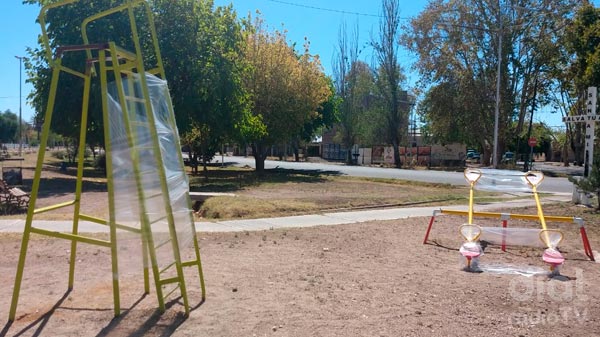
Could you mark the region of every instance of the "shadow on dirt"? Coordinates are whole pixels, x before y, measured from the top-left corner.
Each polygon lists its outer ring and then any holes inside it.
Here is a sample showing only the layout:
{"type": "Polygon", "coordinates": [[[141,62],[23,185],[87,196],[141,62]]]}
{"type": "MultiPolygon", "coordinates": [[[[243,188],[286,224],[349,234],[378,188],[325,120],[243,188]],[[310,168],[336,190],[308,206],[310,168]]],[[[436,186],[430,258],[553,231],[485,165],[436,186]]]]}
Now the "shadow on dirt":
{"type": "MultiPolygon", "coordinates": [[[[14,335],[15,337],[20,336],[33,329],[36,329],[31,336],[38,336],[42,335],[43,330],[54,313],[68,297],[71,291],[72,290],[67,290],[63,295],[50,310],[28,325],[14,335]]],[[[0,330],[0,336],[5,336],[13,322],[9,321],[5,326],[1,332],[0,330]]]]}
{"type": "MultiPolygon", "coordinates": [[[[144,320],[137,315],[132,314],[133,310],[148,296],[143,294],[137,301],[132,304],[129,308],[123,309],[120,315],[114,318],[103,328],[98,332],[97,337],[119,335],[133,337],[138,337],[145,336],[151,331],[154,333],[158,332],[162,336],[171,336],[179,326],[188,319],[182,310],[172,314],[166,314],[157,309],[144,320]]],[[[71,291],[67,290],[59,300],[55,303],[51,309],[19,331],[14,334],[14,336],[21,336],[26,334],[33,336],[40,336],[44,335],[44,329],[57,310],[64,311],[74,310],[78,311],[87,310],[100,311],[114,309],[91,309],[66,307],[62,306],[65,301],[68,297],[71,291]]],[[[6,336],[14,322],[8,321],[0,332],[0,336],[6,336]]],[[[172,300],[165,304],[167,310],[177,304],[181,304],[179,298],[172,300]]],[[[205,302],[203,301],[190,309],[195,310],[205,302]]]]}
{"type": "MultiPolygon", "coordinates": [[[[76,179],[69,177],[49,177],[45,178],[42,178],[40,182],[40,187],[38,193],[39,198],[55,197],[72,194],[75,192],[76,184],[76,179]]],[[[105,182],[93,182],[95,181],[84,180],[82,183],[82,192],[107,192],[107,186],[105,182]]],[[[33,179],[24,179],[23,183],[29,192],[33,183],[33,179]]]]}
{"type": "Polygon", "coordinates": [[[254,187],[266,184],[295,183],[321,183],[327,180],[327,177],[341,175],[340,171],[306,170],[283,169],[281,168],[267,169],[260,173],[248,170],[230,169],[228,167],[235,163],[227,163],[226,167],[220,170],[209,170],[205,172],[200,172],[196,175],[190,176],[190,190],[201,192],[232,192],[240,190],[246,187],[254,187]]]}

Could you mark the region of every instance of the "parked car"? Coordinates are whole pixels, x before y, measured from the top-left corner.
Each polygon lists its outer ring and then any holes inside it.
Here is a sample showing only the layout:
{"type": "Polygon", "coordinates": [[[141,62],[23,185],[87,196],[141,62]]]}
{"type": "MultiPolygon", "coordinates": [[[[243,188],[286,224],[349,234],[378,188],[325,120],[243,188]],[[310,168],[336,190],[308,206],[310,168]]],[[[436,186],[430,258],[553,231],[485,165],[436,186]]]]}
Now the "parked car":
{"type": "Polygon", "coordinates": [[[189,153],[185,152],[182,152],[182,156],[184,164],[184,165],[189,166],[190,162],[190,160],[189,153]]]}
{"type": "Polygon", "coordinates": [[[512,163],[515,161],[515,157],[514,152],[513,152],[508,151],[503,154],[501,162],[504,163],[512,163]]]}
{"type": "Polygon", "coordinates": [[[469,149],[468,151],[467,149],[466,158],[467,160],[473,162],[478,162],[480,159],[480,153],[475,150],[471,149],[469,149]]]}

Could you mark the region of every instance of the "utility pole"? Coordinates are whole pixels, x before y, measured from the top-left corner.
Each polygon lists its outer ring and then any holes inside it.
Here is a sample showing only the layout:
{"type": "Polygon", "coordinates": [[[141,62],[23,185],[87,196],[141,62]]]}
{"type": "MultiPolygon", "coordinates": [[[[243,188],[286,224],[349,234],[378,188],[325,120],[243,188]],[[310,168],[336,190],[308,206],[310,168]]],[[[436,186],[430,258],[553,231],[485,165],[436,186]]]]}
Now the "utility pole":
{"type": "Polygon", "coordinates": [[[15,58],[19,59],[19,118],[18,133],[19,149],[19,153],[18,151],[20,158],[22,155],[22,62],[24,57],[20,56],[15,56],[15,58]]]}
{"type": "Polygon", "coordinates": [[[493,145],[492,164],[493,168],[497,168],[498,146],[499,121],[500,105],[500,96],[501,74],[502,52],[502,38],[503,32],[502,23],[501,4],[500,0],[498,0],[498,19],[499,23],[498,36],[498,57],[497,72],[496,95],[495,115],[494,122],[494,136],[493,145]]]}

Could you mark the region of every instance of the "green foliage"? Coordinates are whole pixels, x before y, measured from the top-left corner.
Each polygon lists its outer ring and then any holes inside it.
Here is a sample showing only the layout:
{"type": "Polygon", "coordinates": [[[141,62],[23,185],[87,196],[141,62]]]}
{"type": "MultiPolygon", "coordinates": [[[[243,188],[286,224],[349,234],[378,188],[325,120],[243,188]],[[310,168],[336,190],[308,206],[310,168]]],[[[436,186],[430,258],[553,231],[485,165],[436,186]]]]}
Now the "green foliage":
{"type": "MultiPolygon", "coordinates": [[[[114,0],[91,0],[83,2],[78,2],[52,9],[46,15],[47,29],[51,51],[46,50],[43,45],[28,50],[30,58],[24,63],[28,70],[29,80],[34,88],[30,100],[36,112],[35,122],[43,121],[50,90],[51,72],[49,56],[53,54],[57,47],[71,45],[80,45],[84,43],[81,30],[81,23],[84,19],[101,11],[114,7],[114,0]]],[[[62,74],[57,91],[51,128],[55,132],[66,137],[77,138],[81,124],[81,112],[83,101],[83,80],[79,77],[62,74]]],[[[126,13],[118,13],[89,26],[88,35],[90,43],[104,43],[110,41],[114,41],[125,49],[134,50],[129,25],[129,21],[126,13]]],[[[91,84],[88,123],[88,141],[93,144],[102,143],[103,135],[99,81],[95,80],[91,84]]],[[[85,72],[86,56],[84,52],[65,53],[62,59],[62,65],[83,73],[85,72]]],[[[35,4],[46,4],[44,0],[27,0],[26,3],[35,4]]]]}
{"type": "Polygon", "coordinates": [[[241,126],[247,121],[248,103],[247,95],[242,85],[242,79],[245,69],[242,51],[245,42],[240,23],[232,6],[214,8],[213,1],[208,0],[196,1],[184,1],[154,0],[154,4],[157,9],[156,22],[165,68],[171,91],[180,133],[199,136],[198,130],[202,130],[200,139],[191,135],[190,144],[205,158],[211,158],[224,141],[242,138],[240,133],[241,126]]]}
{"type": "Polygon", "coordinates": [[[498,139],[499,155],[504,149],[504,145],[523,130],[534,99],[541,104],[548,103],[548,96],[554,92],[556,84],[553,75],[560,64],[565,47],[558,42],[578,2],[574,0],[525,0],[516,4],[512,1],[478,0],[459,1],[432,1],[420,15],[411,21],[400,41],[419,56],[415,67],[421,74],[421,84],[432,92],[427,95],[427,105],[421,110],[430,129],[436,137],[460,140],[469,140],[484,151],[484,159],[489,158],[492,151],[495,120],[497,79],[500,78],[499,135],[498,139]],[[454,121],[454,117],[462,119],[454,121]]]}
{"type": "Polygon", "coordinates": [[[17,142],[18,134],[18,116],[10,111],[11,110],[7,110],[0,114],[0,143],[6,143],[17,142]]]}
{"type": "Polygon", "coordinates": [[[55,158],[60,160],[64,160],[68,159],[68,157],[67,150],[56,150],[58,151],[53,151],[51,152],[51,156],[55,158]]]}
{"type": "MultiPolygon", "coordinates": [[[[356,61],[349,65],[349,70],[343,78],[338,79],[338,94],[340,97],[340,109],[338,129],[336,134],[337,140],[347,149],[351,149],[354,144],[362,143],[363,145],[370,142],[372,135],[378,133],[372,129],[376,128],[377,124],[373,115],[378,105],[374,96],[377,89],[375,85],[375,78],[372,69],[365,63],[361,61],[356,61]]],[[[350,163],[352,159],[351,153],[348,153],[347,162],[350,163]]]]}
{"type": "MultiPolygon", "coordinates": [[[[247,96],[240,82],[245,68],[241,54],[244,41],[240,24],[231,6],[214,8],[212,0],[182,1],[152,0],[152,5],[163,62],[170,88],[179,130],[184,133],[190,130],[192,124],[206,125],[205,132],[211,132],[204,140],[211,142],[210,146],[204,146],[206,150],[215,148],[226,139],[239,139],[240,124],[244,123],[248,108],[247,96]]],[[[79,26],[83,19],[115,5],[114,0],[90,0],[69,5],[52,10],[47,14],[48,32],[53,50],[59,46],[83,43],[79,26]]],[[[54,117],[51,127],[53,131],[66,137],[77,137],[79,130],[81,113],[83,82],[76,77],[62,75],[59,84],[54,117]]],[[[28,64],[30,76],[35,89],[32,102],[37,112],[36,120],[41,122],[48,97],[51,71],[45,50],[40,47],[30,50],[31,60],[28,64]]],[[[114,41],[123,48],[133,50],[129,18],[123,13],[119,13],[90,26],[90,42],[114,41]]],[[[93,144],[103,144],[103,138],[99,82],[93,79],[88,130],[88,143],[93,144]]],[[[144,11],[135,12],[146,64],[153,67],[157,58],[151,50],[147,24],[144,11]]],[[[63,56],[63,64],[79,71],[84,71],[85,53],[63,56]]],[[[28,0],[30,4],[44,1],[28,0]]]]}
{"type": "Polygon", "coordinates": [[[575,55],[576,57],[572,65],[572,71],[575,75],[576,86],[581,89],[585,89],[588,86],[600,84],[600,8],[596,8],[590,3],[586,1],[581,6],[571,24],[567,29],[566,40],[569,51],[575,55]]]}
{"type": "MultiPolygon", "coordinates": [[[[579,115],[585,113],[586,105],[585,97],[589,86],[597,86],[600,80],[600,43],[600,9],[596,8],[588,1],[583,1],[572,19],[566,27],[566,31],[559,44],[566,46],[567,51],[563,54],[561,66],[555,68],[553,73],[560,83],[557,89],[561,94],[555,105],[561,109],[564,115],[579,115]]],[[[585,123],[567,125],[568,144],[575,155],[575,162],[582,163],[584,159],[585,123]]]]}
{"type": "Polygon", "coordinates": [[[386,143],[391,144],[394,150],[394,165],[399,168],[401,164],[399,147],[405,139],[408,128],[408,115],[411,105],[408,99],[406,91],[401,89],[401,84],[405,79],[401,68],[398,62],[398,41],[400,37],[400,4],[398,0],[382,0],[383,16],[380,22],[379,35],[371,43],[374,49],[378,65],[376,73],[376,83],[378,90],[378,94],[382,102],[382,106],[380,118],[383,133],[386,143]]]}
{"type": "Polygon", "coordinates": [[[331,98],[331,90],[328,80],[323,73],[318,56],[309,54],[309,42],[305,41],[303,53],[298,53],[288,44],[285,32],[268,32],[260,16],[246,33],[245,64],[249,67],[243,79],[244,87],[249,96],[253,118],[247,118],[257,128],[247,127],[247,133],[243,135],[245,140],[252,145],[257,171],[262,171],[264,167],[264,161],[270,146],[291,141],[296,142],[303,136],[303,132],[313,119],[318,118],[322,104],[331,98]]]}
{"type": "Polygon", "coordinates": [[[582,190],[587,193],[592,193],[596,194],[598,204],[596,208],[597,211],[600,211],[600,154],[596,154],[594,160],[592,168],[587,177],[578,179],[577,178],[569,177],[568,179],[578,187],[582,190]]]}

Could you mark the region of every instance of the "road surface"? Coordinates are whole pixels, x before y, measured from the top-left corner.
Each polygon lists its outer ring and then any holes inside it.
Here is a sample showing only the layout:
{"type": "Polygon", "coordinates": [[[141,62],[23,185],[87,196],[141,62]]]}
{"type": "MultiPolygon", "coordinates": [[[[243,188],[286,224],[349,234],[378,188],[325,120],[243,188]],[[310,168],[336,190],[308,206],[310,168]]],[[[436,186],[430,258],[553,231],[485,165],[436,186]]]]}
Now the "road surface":
{"type": "MultiPolygon", "coordinates": [[[[466,184],[463,172],[438,171],[434,170],[416,170],[362,166],[350,166],[342,164],[330,163],[300,162],[292,162],[269,160],[265,160],[265,169],[272,169],[276,168],[296,170],[315,170],[351,176],[379,178],[397,179],[436,183],[445,183],[453,185],[464,185],[466,184]]],[[[572,193],[573,185],[567,178],[559,177],[545,177],[539,189],[540,192],[553,193],[572,193]]],[[[255,167],[255,161],[253,157],[231,156],[216,156],[215,161],[221,162],[222,160],[226,163],[242,167],[246,166],[255,167]]],[[[541,164],[536,164],[536,168],[541,168],[541,164]]],[[[557,167],[556,170],[561,169],[557,167]]]]}

